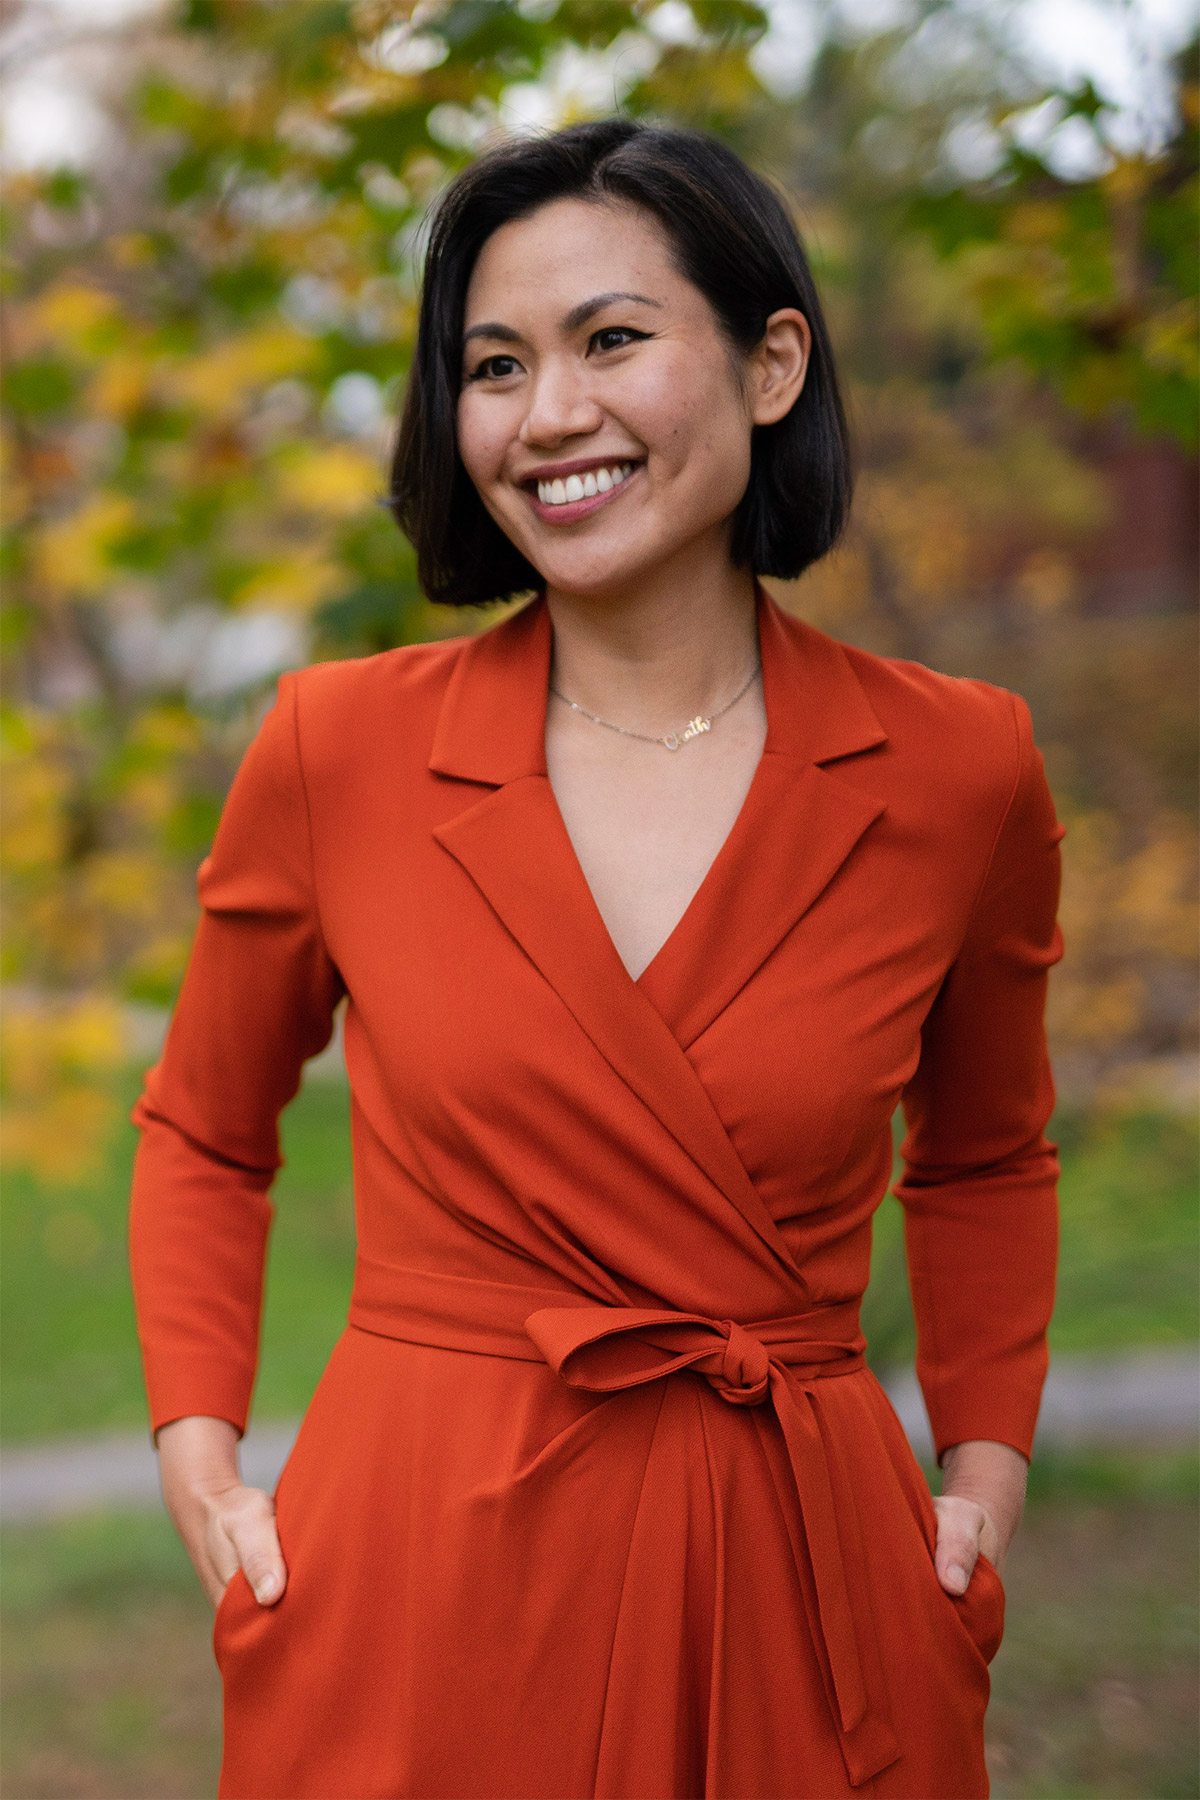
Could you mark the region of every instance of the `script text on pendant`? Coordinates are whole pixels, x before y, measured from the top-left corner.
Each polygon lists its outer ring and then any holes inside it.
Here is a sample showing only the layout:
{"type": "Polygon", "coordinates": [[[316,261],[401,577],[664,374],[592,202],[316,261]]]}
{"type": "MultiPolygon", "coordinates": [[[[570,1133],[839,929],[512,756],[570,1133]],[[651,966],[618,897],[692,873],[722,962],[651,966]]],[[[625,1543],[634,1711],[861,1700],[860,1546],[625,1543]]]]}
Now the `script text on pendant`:
{"type": "Polygon", "coordinates": [[[682,734],[682,741],[687,741],[711,729],[711,719],[697,715],[688,725],[682,734]]]}

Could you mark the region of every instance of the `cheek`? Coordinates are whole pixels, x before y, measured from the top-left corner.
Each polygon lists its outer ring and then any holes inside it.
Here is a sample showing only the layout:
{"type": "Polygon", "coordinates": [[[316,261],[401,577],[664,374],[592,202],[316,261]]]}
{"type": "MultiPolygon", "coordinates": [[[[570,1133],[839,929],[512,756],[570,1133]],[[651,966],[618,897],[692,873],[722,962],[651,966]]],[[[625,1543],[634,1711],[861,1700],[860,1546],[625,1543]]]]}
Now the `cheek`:
{"type": "Polygon", "coordinates": [[[507,437],[494,410],[481,407],[473,403],[474,397],[468,392],[459,399],[456,416],[457,445],[464,466],[473,481],[481,486],[494,479],[500,468],[507,437]]]}
{"type": "Polygon", "coordinates": [[[655,371],[653,379],[641,386],[636,402],[644,438],[669,470],[686,474],[707,487],[744,483],[749,471],[749,428],[735,392],[715,381],[696,384],[694,367],[674,368],[668,362],[655,371]]]}

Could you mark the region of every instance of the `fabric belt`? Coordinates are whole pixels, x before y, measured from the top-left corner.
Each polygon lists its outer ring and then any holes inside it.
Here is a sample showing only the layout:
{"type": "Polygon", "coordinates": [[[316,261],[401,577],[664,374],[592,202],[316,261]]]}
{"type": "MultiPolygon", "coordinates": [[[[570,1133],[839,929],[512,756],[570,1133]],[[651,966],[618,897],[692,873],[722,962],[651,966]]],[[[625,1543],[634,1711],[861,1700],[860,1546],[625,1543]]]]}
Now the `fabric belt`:
{"type": "Polygon", "coordinates": [[[747,1324],[670,1310],[601,1303],[571,1287],[526,1286],[405,1268],[359,1254],[349,1324],[400,1340],[548,1364],[568,1385],[595,1393],[614,1393],[688,1370],[704,1379],[727,1403],[750,1407],[770,1404],[784,1438],[805,1544],[796,1541],[791,1506],[782,1507],[803,1591],[806,1562],[812,1573],[827,1695],[851,1782],[857,1786],[898,1758],[864,1574],[856,1501],[842,1458],[823,1435],[814,1386],[824,1380],[857,1372],[865,1366],[857,1301],[747,1324]]]}

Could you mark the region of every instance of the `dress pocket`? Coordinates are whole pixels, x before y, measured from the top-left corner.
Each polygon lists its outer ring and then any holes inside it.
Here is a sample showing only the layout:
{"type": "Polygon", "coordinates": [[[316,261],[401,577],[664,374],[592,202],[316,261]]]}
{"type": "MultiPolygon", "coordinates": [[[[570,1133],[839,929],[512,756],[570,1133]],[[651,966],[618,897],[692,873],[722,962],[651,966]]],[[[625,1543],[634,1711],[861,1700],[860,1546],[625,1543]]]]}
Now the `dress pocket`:
{"type": "Polygon", "coordinates": [[[219,1655],[221,1642],[228,1625],[232,1611],[242,1599],[248,1596],[254,1604],[253,1596],[240,1566],[227,1583],[214,1615],[212,1630],[213,1651],[219,1655]]]}
{"type": "Polygon", "coordinates": [[[990,1663],[999,1649],[1003,1636],[1005,1608],[1005,1592],[1000,1575],[988,1557],[981,1552],[977,1557],[967,1589],[962,1596],[946,1595],[985,1663],[990,1663]]]}

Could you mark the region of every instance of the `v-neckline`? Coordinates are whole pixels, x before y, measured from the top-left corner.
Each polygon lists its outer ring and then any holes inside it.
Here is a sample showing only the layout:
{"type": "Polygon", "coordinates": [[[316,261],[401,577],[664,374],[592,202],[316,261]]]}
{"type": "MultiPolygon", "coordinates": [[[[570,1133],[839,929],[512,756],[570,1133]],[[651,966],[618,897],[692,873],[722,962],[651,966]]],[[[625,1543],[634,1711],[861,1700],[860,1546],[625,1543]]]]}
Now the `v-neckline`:
{"type": "Polygon", "coordinates": [[[822,763],[882,745],[887,739],[843,645],[779,610],[759,582],[757,613],[767,731],[761,756],[735,821],[679,920],[638,977],[631,976],[596,905],[549,781],[544,750],[552,631],[543,596],[512,619],[468,642],[457,661],[440,708],[428,765],[439,775],[491,790],[433,832],[467,871],[517,940],[572,1008],[604,1036],[603,1018],[635,1032],[634,1020],[651,1017],[684,1049],[712,1024],[822,893],[884,806],[861,787],[825,770],[822,763]]]}
{"type": "Polygon", "coordinates": [[[697,916],[705,912],[710,891],[718,885],[726,863],[738,857],[741,838],[745,836],[744,823],[751,811],[756,809],[756,791],[760,786],[766,754],[765,746],[755,765],[751,780],[733,821],[693,894],[674,925],[645,966],[635,978],[626,967],[631,980],[651,998],[664,985],[656,970],[673,960],[669,954],[676,938],[695,924],[697,916]]]}
{"type": "MultiPolygon", "coordinates": [[[[695,913],[704,910],[705,890],[713,884],[714,873],[728,856],[735,840],[744,836],[742,828],[758,787],[771,738],[771,710],[762,639],[764,590],[756,582],[755,623],[763,680],[766,729],[763,746],[735,818],[679,917],[638,975],[634,976],[622,957],[589,882],[547,772],[545,777],[557,819],[601,929],[628,980],[655,1004],[655,992],[664,985],[655,977],[656,966],[664,959],[676,937],[688,927],[695,913]]],[[[543,734],[547,725],[543,718],[543,734]]]]}

